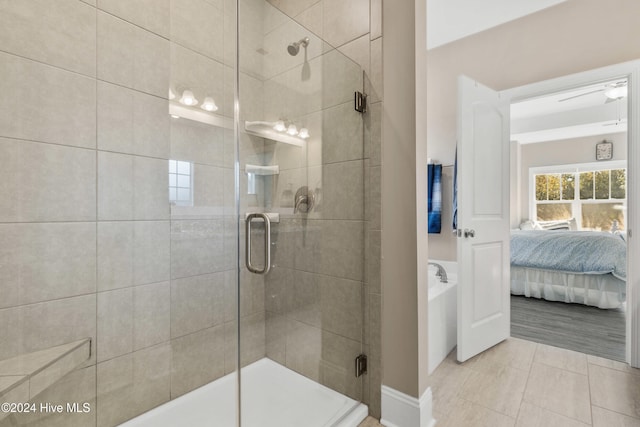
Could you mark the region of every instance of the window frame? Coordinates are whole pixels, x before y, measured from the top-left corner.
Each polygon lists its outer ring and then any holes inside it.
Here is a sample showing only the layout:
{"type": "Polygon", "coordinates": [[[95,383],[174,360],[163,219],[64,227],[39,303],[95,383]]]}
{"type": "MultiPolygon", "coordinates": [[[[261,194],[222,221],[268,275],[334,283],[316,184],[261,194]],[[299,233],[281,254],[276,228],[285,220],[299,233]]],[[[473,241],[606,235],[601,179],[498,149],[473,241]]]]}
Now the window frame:
{"type": "Polygon", "coordinates": [[[579,174],[583,172],[624,169],[626,181],[628,183],[628,169],[626,160],[614,160],[614,161],[582,163],[532,167],[529,168],[529,219],[537,221],[537,203],[552,204],[571,204],[572,208],[572,214],[576,221],[579,229],[582,229],[582,204],[586,203],[590,204],[609,203],[613,201],[621,201],[625,209],[623,212],[626,226],[627,218],[626,210],[628,198],[628,184],[626,186],[625,199],[594,199],[580,199],[580,187],[579,174]],[[548,174],[576,174],[574,196],[574,200],[568,199],[552,200],[540,201],[536,200],[536,192],[535,175],[547,175],[548,174]]]}

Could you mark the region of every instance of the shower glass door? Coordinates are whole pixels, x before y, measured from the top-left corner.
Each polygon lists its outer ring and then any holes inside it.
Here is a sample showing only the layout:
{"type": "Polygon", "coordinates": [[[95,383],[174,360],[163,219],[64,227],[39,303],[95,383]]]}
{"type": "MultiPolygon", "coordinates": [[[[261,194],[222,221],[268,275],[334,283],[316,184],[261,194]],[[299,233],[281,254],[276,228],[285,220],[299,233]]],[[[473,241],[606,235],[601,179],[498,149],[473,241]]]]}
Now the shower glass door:
{"type": "Polygon", "coordinates": [[[363,351],[364,198],[363,115],[354,110],[354,92],[363,89],[363,74],[360,67],[309,30],[263,0],[239,0],[239,64],[238,71],[239,113],[237,125],[239,216],[239,362],[241,366],[241,426],[334,426],[362,400],[363,376],[356,377],[355,360],[363,351]]]}

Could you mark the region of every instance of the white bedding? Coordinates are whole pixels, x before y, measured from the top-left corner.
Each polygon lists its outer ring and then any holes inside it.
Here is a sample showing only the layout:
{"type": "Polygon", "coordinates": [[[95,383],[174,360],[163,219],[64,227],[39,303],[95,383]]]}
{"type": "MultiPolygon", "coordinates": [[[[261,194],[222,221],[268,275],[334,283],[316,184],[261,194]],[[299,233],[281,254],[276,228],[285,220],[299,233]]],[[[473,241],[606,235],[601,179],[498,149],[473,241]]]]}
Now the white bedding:
{"type": "Polygon", "coordinates": [[[595,275],[566,273],[557,271],[511,266],[511,293],[515,295],[524,295],[528,297],[540,298],[551,301],[559,301],[567,303],[578,303],[598,307],[604,309],[616,308],[622,305],[626,298],[626,282],[615,277],[611,274],[599,274],[595,275]]]}

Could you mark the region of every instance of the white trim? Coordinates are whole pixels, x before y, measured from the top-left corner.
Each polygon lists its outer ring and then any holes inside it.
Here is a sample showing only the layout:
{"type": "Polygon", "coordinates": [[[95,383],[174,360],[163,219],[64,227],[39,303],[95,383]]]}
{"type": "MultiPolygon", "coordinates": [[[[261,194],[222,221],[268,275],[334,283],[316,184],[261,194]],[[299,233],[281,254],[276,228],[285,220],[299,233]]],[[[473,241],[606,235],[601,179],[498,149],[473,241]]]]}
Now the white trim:
{"type": "Polygon", "coordinates": [[[432,392],[428,387],[419,399],[413,397],[386,386],[381,385],[381,404],[382,416],[380,423],[386,427],[434,427],[436,422],[432,414],[432,392]]]}
{"type": "MultiPolygon", "coordinates": [[[[635,174],[640,174],[640,59],[610,66],[509,89],[501,92],[514,102],[546,95],[564,90],[581,87],[599,81],[608,81],[619,78],[627,78],[629,89],[628,96],[627,165],[627,202],[628,206],[627,215],[627,223],[628,236],[635,234],[640,235],[640,183],[635,174]]],[[[628,238],[627,267],[627,334],[626,345],[627,353],[626,358],[628,363],[634,367],[640,367],[640,266],[628,261],[636,259],[640,256],[640,239],[634,236],[628,238]]]]}

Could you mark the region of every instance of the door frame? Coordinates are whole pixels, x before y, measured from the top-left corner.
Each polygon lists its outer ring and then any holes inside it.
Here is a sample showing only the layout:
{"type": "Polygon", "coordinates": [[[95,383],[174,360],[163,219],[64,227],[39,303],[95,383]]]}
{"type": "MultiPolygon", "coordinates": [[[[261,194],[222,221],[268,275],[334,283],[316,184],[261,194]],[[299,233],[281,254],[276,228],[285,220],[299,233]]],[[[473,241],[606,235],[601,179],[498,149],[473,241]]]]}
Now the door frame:
{"type": "Polygon", "coordinates": [[[595,82],[613,80],[619,78],[628,78],[627,165],[627,220],[628,224],[627,253],[627,294],[626,337],[626,360],[632,367],[640,367],[640,268],[629,261],[637,258],[640,254],[640,239],[632,234],[640,232],[640,178],[635,176],[640,174],[640,59],[627,62],[538,82],[501,91],[510,99],[512,103],[571,89],[582,87],[595,82]]]}

